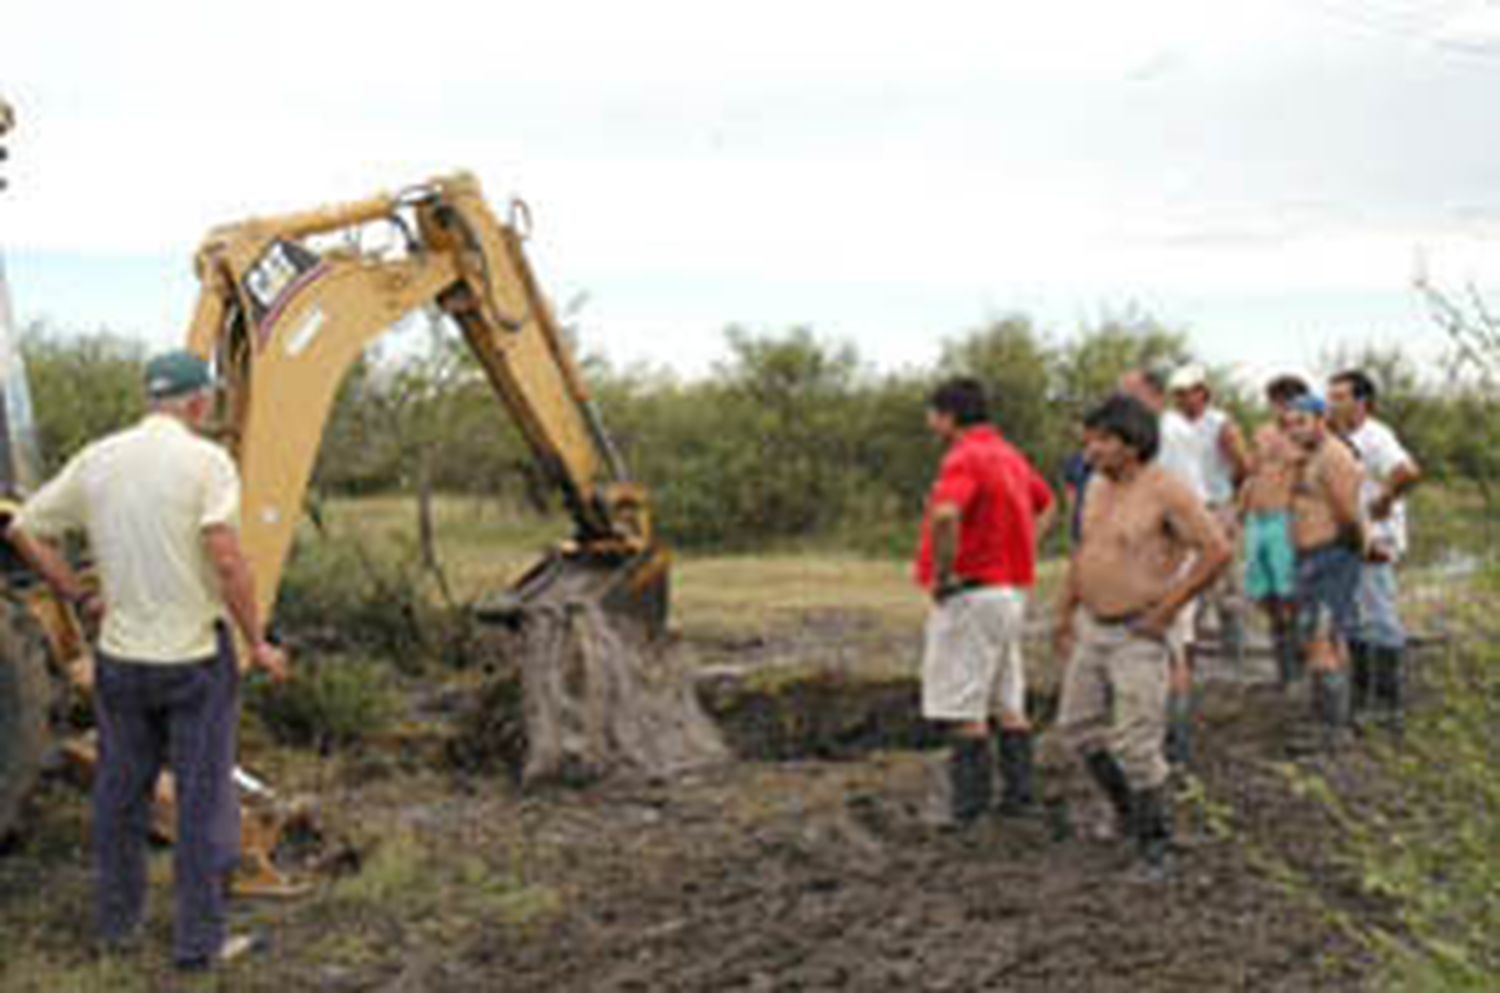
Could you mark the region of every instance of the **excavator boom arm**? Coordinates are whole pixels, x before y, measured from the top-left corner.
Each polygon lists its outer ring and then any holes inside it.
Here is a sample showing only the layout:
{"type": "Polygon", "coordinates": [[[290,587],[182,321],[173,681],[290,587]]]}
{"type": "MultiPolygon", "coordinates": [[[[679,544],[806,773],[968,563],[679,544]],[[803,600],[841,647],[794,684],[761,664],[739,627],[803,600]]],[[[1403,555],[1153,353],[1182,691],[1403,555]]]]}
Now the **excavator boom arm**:
{"type": "Polygon", "coordinates": [[[451,316],[547,475],[562,493],[577,530],[568,554],[600,561],[663,557],[653,544],[643,491],[626,480],[624,468],[601,424],[572,355],[529,266],[517,228],[494,217],[473,177],[462,173],[433,180],[406,193],[222,227],[212,231],[196,257],[201,291],[189,337],[189,348],[217,362],[223,391],[225,439],[239,461],[243,480],[242,539],[257,580],[257,598],[263,611],[272,606],[325,425],[339,385],[364,349],[401,318],[422,307],[435,306],[451,316]],[[404,243],[396,250],[368,251],[356,240],[370,225],[390,224],[404,243]]]}

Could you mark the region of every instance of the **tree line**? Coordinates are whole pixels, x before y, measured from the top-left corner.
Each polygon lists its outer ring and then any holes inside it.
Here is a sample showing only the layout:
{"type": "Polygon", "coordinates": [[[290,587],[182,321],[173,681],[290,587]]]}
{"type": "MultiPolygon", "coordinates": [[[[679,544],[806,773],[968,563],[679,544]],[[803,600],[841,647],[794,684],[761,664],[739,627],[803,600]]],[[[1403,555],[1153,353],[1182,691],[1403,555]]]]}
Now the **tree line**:
{"type": "MultiPolygon", "coordinates": [[[[660,529],[679,547],[732,549],[831,539],[873,552],[906,550],[940,451],[924,426],[924,400],[939,378],[953,374],[977,375],[991,391],[994,421],[1054,480],[1066,456],[1077,447],[1080,415],[1130,367],[1194,359],[1189,335],[1146,317],[1113,317],[1058,339],[1024,315],[1011,315],[948,338],[931,366],[878,372],[851,343],[827,339],[803,327],[765,333],[732,326],[724,333],[725,355],[707,374],[688,379],[657,368],[617,368],[598,358],[584,360],[586,378],[633,475],[650,486],[660,529]]],[[[369,355],[347,376],[329,422],[314,479],[313,498],[386,492],[487,494],[507,503],[552,508],[557,500],[459,337],[432,326],[423,342],[396,355],[369,355]]],[[[1477,484],[1492,510],[1500,474],[1500,402],[1482,380],[1463,375],[1459,359],[1423,374],[1398,348],[1330,352],[1318,373],[1356,364],[1370,370],[1382,387],[1382,416],[1394,423],[1431,476],[1477,484]]],[[[139,416],[142,345],[108,331],[81,335],[37,324],[23,334],[40,446],[53,470],[82,444],[139,416]]],[[[1257,384],[1244,384],[1215,369],[1216,397],[1248,427],[1263,417],[1257,384]]]]}

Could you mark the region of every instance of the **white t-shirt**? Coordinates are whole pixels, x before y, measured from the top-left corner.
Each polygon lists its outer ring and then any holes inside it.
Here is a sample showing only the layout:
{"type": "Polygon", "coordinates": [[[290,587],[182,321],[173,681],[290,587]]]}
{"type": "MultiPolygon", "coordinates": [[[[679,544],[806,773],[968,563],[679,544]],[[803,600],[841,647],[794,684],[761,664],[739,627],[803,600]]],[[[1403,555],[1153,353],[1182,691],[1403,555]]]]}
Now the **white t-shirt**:
{"type": "Polygon", "coordinates": [[[1362,487],[1361,498],[1373,543],[1387,545],[1397,558],[1405,554],[1408,540],[1404,500],[1394,501],[1390,517],[1378,522],[1369,515],[1370,506],[1378,497],[1390,477],[1399,466],[1413,464],[1413,460],[1389,426],[1369,416],[1359,428],[1347,436],[1347,440],[1354,449],[1365,470],[1365,481],[1362,487]]]}
{"type": "Polygon", "coordinates": [[[15,522],[24,532],[50,538],[71,530],[84,529],[99,571],[106,609],[100,647],[108,654],[130,661],[153,663],[196,662],[216,651],[215,623],[225,610],[203,543],[203,529],[220,524],[238,526],[240,484],[235,463],[221,447],[197,435],[174,417],[152,413],[135,426],[87,446],[25,504],[15,522]]]}
{"type": "Polygon", "coordinates": [[[1170,409],[1162,413],[1159,420],[1159,446],[1156,461],[1164,469],[1181,479],[1202,501],[1207,502],[1208,491],[1203,475],[1197,433],[1193,427],[1178,411],[1170,409]]]}

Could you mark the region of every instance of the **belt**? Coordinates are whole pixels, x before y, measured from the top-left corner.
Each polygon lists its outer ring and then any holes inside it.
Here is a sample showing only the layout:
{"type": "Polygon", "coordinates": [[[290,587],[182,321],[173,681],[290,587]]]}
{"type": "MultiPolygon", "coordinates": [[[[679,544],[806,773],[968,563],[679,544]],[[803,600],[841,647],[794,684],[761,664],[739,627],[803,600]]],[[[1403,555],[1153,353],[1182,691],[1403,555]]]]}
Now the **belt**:
{"type": "Polygon", "coordinates": [[[1357,549],[1346,540],[1336,538],[1332,540],[1309,547],[1295,549],[1299,558],[1309,558],[1328,551],[1339,550],[1347,551],[1351,554],[1357,554],[1357,549]]]}
{"type": "Polygon", "coordinates": [[[1128,626],[1140,619],[1143,615],[1144,611],[1134,611],[1108,617],[1094,614],[1090,612],[1089,616],[1094,623],[1103,626],[1128,626]]]}

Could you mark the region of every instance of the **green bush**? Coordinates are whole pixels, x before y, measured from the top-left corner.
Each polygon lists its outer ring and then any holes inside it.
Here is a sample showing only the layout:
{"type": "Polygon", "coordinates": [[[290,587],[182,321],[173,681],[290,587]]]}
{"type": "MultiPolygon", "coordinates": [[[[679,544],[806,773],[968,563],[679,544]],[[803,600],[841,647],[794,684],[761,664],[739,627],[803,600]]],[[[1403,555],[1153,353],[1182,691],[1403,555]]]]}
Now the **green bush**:
{"type": "Polygon", "coordinates": [[[356,657],[325,657],[309,663],[301,660],[286,683],[254,682],[248,694],[248,707],[279,743],[324,749],[354,745],[379,735],[393,723],[399,712],[400,698],[387,667],[375,661],[356,657]]]}
{"type": "Polygon", "coordinates": [[[430,572],[422,568],[414,543],[408,540],[373,540],[367,536],[306,536],[295,545],[282,579],[275,611],[277,629],[294,645],[337,651],[356,651],[388,659],[402,672],[420,672],[432,661],[463,662],[469,630],[466,610],[445,603],[430,572]]]}

